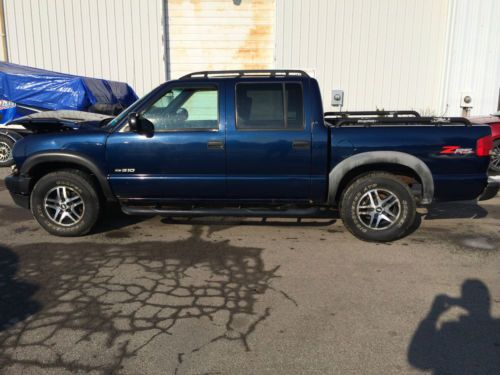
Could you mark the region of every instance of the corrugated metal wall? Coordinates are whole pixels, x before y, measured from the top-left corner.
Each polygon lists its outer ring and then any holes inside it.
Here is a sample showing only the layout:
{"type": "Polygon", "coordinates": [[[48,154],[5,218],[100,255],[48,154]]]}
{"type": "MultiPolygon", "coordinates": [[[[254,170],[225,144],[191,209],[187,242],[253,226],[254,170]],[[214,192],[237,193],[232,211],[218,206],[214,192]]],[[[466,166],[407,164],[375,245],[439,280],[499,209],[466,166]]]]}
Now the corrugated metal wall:
{"type": "Polygon", "coordinates": [[[449,114],[458,114],[460,110],[458,106],[462,92],[471,92],[473,103],[472,114],[488,114],[496,111],[499,103],[500,77],[500,0],[483,0],[479,1],[461,0],[454,0],[450,15],[450,39],[446,72],[443,103],[444,106],[449,105],[449,114]]]}
{"type": "Polygon", "coordinates": [[[447,25],[448,0],[316,0],[312,1],[294,0],[277,0],[277,36],[276,63],[277,67],[306,69],[314,73],[323,90],[325,109],[330,109],[330,89],[344,89],[346,96],[344,109],[353,110],[383,108],[388,109],[413,108],[428,113],[439,113],[439,105],[441,98],[447,25]]]}
{"type": "Polygon", "coordinates": [[[275,0],[166,0],[168,5],[168,30],[169,38],[168,49],[170,74],[173,79],[190,72],[204,70],[245,69],[268,69],[274,66],[274,38],[275,0]]]}
{"type": "Polygon", "coordinates": [[[128,82],[141,95],[165,80],[162,15],[162,2],[157,0],[52,0],[4,0],[10,62],[74,74],[128,82]]]}
{"type": "Polygon", "coordinates": [[[473,95],[474,105],[473,114],[490,113],[496,109],[500,84],[500,0],[186,0],[4,0],[10,61],[52,70],[129,82],[140,95],[164,81],[195,70],[216,69],[301,68],[312,72],[319,80],[323,92],[325,108],[330,109],[330,89],[343,89],[346,93],[345,109],[389,109],[412,108],[427,114],[460,114],[460,92],[469,91],[473,95]],[[162,25],[165,9],[167,26],[162,25]],[[164,30],[168,34],[163,45],[164,30]]]}
{"type": "Polygon", "coordinates": [[[8,58],[8,53],[4,39],[6,37],[5,24],[3,21],[5,19],[4,14],[4,9],[3,0],[0,0],[0,53],[0,59],[5,62],[8,58]]]}
{"type": "Polygon", "coordinates": [[[330,108],[330,89],[344,89],[346,94],[345,109],[353,110],[383,108],[387,109],[406,108],[416,109],[426,114],[438,114],[457,115],[461,113],[460,100],[462,92],[471,92],[475,104],[471,114],[486,114],[495,111],[498,105],[500,84],[500,0],[319,0],[310,1],[298,0],[277,0],[276,53],[276,66],[310,70],[318,79],[323,91],[325,108],[330,108]]]}

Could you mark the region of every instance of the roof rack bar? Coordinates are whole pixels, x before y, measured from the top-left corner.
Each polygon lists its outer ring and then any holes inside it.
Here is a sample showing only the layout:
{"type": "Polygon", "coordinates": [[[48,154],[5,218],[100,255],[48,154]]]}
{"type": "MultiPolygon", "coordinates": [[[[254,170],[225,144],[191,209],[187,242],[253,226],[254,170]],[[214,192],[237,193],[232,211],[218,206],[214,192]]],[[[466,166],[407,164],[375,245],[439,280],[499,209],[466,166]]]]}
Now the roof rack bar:
{"type": "Polygon", "coordinates": [[[325,112],[324,117],[339,117],[346,118],[352,116],[372,116],[387,117],[412,116],[417,118],[421,117],[417,111],[411,110],[396,110],[392,111],[356,111],[334,112],[325,112]]]}
{"type": "Polygon", "coordinates": [[[410,117],[397,117],[393,118],[389,117],[373,118],[344,118],[330,119],[332,125],[338,127],[346,125],[356,125],[368,127],[373,125],[386,124],[396,124],[394,125],[405,124],[409,125],[418,124],[423,124],[439,126],[453,124],[462,124],[466,126],[472,126],[471,122],[467,119],[462,117],[410,117]]]}
{"type": "Polygon", "coordinates": [[[248,76],[261,76],[268,75],[272,77],[281,76],[297,76],[310,77],[307,73],[301,70],[274,69],[272,70],[231,70],[209,71],[202,71],[190,73],[181,77],[180,79],[199,78],[208,78],[208,76],[229,76],[234,75],[239,77],[248,76]]]}

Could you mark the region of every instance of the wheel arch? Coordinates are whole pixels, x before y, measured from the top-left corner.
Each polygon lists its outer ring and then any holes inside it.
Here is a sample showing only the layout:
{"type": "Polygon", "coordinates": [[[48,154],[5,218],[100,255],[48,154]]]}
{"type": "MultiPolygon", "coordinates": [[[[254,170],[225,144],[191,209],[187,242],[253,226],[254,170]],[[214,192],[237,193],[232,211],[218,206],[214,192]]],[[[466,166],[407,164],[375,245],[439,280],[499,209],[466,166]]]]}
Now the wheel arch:
{"type": "Polygon", "coordinates": [[[401,152],[393,151],[374,151],[357,154],[347,158],[335,166],[329,174],[328,203],[333,204],[339,201],[340,195],[347,185],[355,178],[366,173],[376,171],[386,171],[391,173],[414,177],[422,186],[422,204],[431,204],[434,194],[434,184],[431,171],[425,163],[421,160],[412,155],[401,152]]]}
{"type": "Polygon", "coordinates": [[[24,176],[28,176],[32,177],[30,191],[36,182],[45,174],[58,170],[71,168],[80,170],[85,172],[93,177],[104,198],[109,201],[114,201],[115,199],[105,174],[101,170],[94,162],[83,155],[75,153],[65,152],[49,152],[36,154],[28,157],[21,167],[20,174],[24,176]]]}
{"type": "Polygon", "coordinates": [[[0,129],[0,135],[3,135],[7,137],[13,141],[16,142],[23,138],[24,137],[20,134],[14,131],[10,130],[0,129]]]}

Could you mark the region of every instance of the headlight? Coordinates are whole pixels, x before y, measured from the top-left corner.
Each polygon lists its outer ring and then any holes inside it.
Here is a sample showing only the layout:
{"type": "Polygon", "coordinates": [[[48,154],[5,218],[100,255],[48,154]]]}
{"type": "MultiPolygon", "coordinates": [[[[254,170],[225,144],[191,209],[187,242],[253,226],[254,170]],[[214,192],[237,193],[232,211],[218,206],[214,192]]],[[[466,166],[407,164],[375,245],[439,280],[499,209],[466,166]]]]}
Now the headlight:
{"type": "Polygon", "coordinates": [[[13,175],[18,175],[19,173],[19,171],[16,165],[12,165],[11,167],[11,171],[13,175]]]}

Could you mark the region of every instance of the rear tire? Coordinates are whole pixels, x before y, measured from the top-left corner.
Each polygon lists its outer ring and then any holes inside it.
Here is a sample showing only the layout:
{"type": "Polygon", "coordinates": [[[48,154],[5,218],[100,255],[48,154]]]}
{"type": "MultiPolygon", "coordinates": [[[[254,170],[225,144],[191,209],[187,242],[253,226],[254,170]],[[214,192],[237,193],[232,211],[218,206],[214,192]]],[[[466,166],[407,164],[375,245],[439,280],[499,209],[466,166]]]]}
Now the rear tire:
{"type": "Polygon", "coordinates": [[[500,173],[500,139],[496,139],[493,143],[491,159],[490,166],[490,170],[496,174],[500,173]]]}
{"type": "Polygon", "coordinates": [[[386,242],[398,239],[406,235],[414,224],[416,217],[416,203],[412,193],[408,186],[392,174],[380,172],[374,172],[355,179],[345,190],[340,201],[340,214],[345,227],[355,236],[365,241],[386,242]]]}
{"type": "Polygon", "coordinates": [[[96,187],[89,175],[81,171],[71,169],[53,172],[42,177],[36,184],[31,194],[30,203],[32,214],[42,227],[48,232],[54,235],[66,237],[82,236],[86,234],[92,229],[98,218],[100,209],[100,202],[96,187]]]}
{"type": "Polygon", "coordinates": [[[12,156],[12,152],[15,142],[15,141],[5,135],[0,134],[0,167],[8,167],[13,165],[14,161],[12,156]]]}

